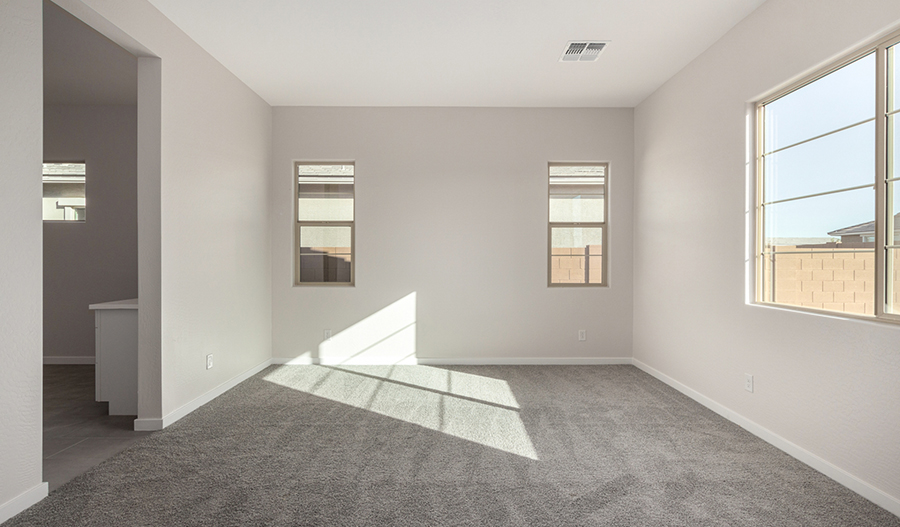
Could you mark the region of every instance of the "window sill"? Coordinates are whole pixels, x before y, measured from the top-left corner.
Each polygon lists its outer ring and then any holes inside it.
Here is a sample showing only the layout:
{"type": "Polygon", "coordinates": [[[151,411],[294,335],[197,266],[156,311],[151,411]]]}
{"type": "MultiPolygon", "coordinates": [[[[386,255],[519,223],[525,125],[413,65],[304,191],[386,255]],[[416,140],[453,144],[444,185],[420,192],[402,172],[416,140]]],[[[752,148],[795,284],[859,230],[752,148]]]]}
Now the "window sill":
{"type": "Polygon", "coordinates": [[[749,303],[749,305],[783,311],[796,312],[827,317],[840,320],[850,320],[868,322],[879,324],[900,325],[900,315],[886,315],[879,317],[873,314],[863,314],[849,313],[784,304],[754,301],[749,303]]]}
{"type": "Polygon", "coordinates": [[[606,284],[569,284],[561,283],[559,284],[548,284],[548,288],[607,288],[610,287],[606,284]]]}
{"type": "Polygon", "coordinates": [[[293,287],[351,287],[355,287],[355,283],[321,282],[304,282],[302,283],[294,283],[293,287]]]}

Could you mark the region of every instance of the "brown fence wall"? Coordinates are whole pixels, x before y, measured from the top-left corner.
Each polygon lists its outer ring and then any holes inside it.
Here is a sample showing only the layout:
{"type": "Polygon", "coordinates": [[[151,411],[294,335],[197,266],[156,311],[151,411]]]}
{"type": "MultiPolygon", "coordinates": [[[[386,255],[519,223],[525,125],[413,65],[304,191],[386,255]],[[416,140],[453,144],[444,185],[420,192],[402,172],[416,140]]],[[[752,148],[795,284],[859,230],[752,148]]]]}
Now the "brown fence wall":
{"type": "Polygon", "coordinates": [[[602,283],[602,245],[588,245],[587,247],[565,248],[553,248],[551,255],[551,283],[602,283]]]}
{"type": "MultiPolygon", "coordinates": [[[[774,263],[770,257],[766,259],[764,270],[766,276],[763,300],[806,307],[861,314],[874,314],[875,296],[875,253],[871,250],[861,250],[854,252],[835,252],[834,248],[809,249],[792,246],[778,246],[774,263]],[[805,251],[801,254],[778,254],[777,252],[788,252],[805,251]],[[774,285],[772,280],[774,264],[774,285]]],[[[900,254],[894,254],[894,291],[900,292],[900,254]]],[[[900,302],[894,301],[894,311],[900,311],[900,302]]]]}

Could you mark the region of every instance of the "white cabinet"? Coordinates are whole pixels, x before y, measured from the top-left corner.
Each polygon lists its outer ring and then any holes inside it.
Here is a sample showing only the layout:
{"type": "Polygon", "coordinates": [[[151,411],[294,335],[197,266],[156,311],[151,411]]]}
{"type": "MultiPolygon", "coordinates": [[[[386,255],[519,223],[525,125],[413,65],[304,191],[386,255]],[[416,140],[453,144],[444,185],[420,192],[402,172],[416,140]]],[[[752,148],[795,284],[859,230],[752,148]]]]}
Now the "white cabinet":
{"type": "Polygon", "coordinates": [[[90,305],[90,309],[95,311],[96,359],[95,379],[96,401],[109,401],[109,415],[137,415],[137,360],[138,338],[138,299],[131,299],[90,305]]]}

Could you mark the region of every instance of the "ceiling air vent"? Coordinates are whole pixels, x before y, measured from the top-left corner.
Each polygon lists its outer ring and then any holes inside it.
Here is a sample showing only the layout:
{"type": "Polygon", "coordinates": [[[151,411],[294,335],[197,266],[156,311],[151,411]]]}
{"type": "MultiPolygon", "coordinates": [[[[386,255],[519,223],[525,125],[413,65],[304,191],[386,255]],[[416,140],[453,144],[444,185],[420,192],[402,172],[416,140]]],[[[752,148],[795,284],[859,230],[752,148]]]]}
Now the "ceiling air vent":
{"type": "Polygon", "coordinates": [[[587,62],[592,61],[596,61],[600,54],[610,41],[589,41],[583,40],[581,41],[569,41],[559,60],[561,62],[569,62],[582,61],[587,62]]]}

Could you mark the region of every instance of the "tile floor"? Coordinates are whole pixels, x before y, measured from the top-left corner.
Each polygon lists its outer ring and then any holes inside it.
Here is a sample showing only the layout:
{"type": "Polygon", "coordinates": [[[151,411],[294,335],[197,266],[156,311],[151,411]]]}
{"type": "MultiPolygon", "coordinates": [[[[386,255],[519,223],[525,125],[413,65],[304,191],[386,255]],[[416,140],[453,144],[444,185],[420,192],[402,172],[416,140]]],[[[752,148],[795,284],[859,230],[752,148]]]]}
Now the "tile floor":
{"type": "Polygon", "coordinates": [[[51,492],[68,481],[126,448],[152,432],[136,432],[132,429],[135,416],[108,416],[108,404],[94,401],[94,365],[44,365],[43,434],[43,479],[48,483],[51,492]]]}

